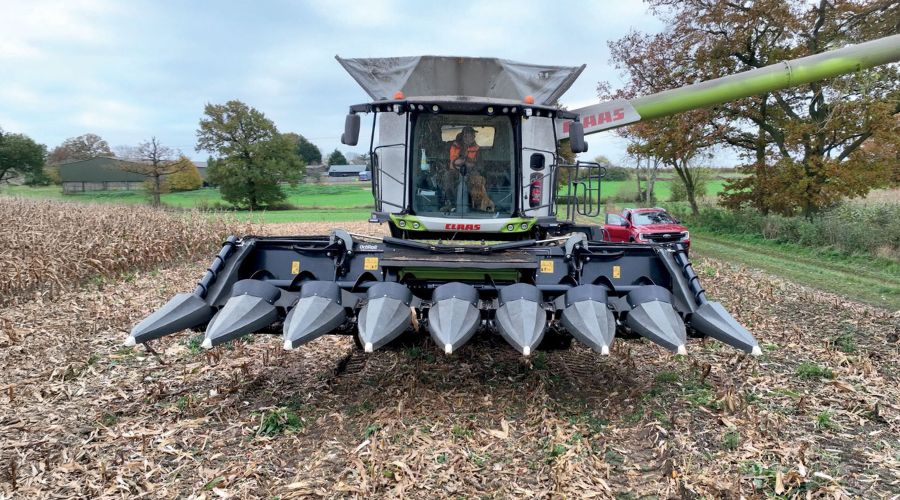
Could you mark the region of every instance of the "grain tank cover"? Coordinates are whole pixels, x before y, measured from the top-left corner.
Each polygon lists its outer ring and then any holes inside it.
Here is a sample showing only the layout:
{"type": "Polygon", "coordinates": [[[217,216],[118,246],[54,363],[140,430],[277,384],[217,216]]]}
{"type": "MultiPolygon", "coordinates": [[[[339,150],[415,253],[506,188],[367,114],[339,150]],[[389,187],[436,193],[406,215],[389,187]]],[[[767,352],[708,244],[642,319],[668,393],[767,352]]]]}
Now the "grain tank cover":
{"type": "Polygon", "coordinates": [[[569,67],[530,64],[495,58],[427,56],[346,59],[336,56],[338,61],[374,100],[392,99],[397,91],[402,91],[405,97],[458,96],[520,100],[529,95],[533,96],[537,105],[551,105],[567,90],[584,69],[585,65],[569,67]]]}

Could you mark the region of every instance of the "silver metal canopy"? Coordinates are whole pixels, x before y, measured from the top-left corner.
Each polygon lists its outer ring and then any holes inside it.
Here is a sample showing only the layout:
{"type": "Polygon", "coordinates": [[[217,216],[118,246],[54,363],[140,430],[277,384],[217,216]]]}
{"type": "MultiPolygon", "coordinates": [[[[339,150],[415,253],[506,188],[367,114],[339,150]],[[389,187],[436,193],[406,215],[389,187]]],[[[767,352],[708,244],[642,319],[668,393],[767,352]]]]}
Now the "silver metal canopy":
{"type": "Polygon", "coordinates": [[[336,56],[337,60],[374,100],[393,99],[396,91],[402,91],[406,97],[425,96],[464,96],[509,99],[519,102],[526,96],[533,96],[537,105],[552,105],[574,82],[584,69],[585,65],[568,67],[529,64],[496,58],[433,56],[423,56],[376,58],[343,58],[336,56]]]}

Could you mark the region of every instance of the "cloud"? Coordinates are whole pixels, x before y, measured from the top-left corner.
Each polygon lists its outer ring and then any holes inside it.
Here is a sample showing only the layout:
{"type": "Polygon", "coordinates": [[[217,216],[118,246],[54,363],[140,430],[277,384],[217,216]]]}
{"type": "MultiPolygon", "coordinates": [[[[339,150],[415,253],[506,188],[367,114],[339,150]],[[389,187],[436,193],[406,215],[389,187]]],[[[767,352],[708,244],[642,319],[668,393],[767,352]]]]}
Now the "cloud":
{"type": "Polygon", "coordinates": [[[3,16],[0,16],[0,59],[31,59],[47,57],[53,45],[65,44],[70,47],[84,44],[97,45],[108,41],[106,33],[100,25],[104,17],[116,13],[112,4],[105,0],[35,0],[26,2],[6,2],[3,7],[3,16]]]}

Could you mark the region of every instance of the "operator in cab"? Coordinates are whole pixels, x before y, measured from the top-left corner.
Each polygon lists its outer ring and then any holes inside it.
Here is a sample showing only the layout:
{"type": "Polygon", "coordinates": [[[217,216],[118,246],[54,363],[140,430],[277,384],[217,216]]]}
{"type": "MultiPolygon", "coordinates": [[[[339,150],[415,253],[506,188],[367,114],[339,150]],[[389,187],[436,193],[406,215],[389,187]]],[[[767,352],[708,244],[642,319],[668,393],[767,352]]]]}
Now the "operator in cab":
{"type": "Polygon", "coordinates": [[[457,190],[461,177],[467,178],[468,196],[472,209],[483,211],[495,211],[495,206],[486,191],[485,178],[476,171],[479,147],[476,141],[476,129],[466,125],[451,144],[449,151],[449,167],[444,173],[441,183],[442,196],[444,200],[442,211],[451,212],[456,210],[457,190]]]}

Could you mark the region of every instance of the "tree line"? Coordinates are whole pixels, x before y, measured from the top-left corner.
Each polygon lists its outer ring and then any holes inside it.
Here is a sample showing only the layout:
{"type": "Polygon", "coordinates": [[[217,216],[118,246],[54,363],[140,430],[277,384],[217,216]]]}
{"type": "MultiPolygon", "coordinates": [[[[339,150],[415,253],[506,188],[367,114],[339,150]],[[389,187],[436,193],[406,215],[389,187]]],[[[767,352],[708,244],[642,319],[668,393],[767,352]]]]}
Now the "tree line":
{"type": "MultiPolygon", "coordinates": [[[[234,100],[220,105],[208,103],[199,124],[196,150],[214,153],[207,162],[208,183],[219,187],[224,200],[240,208],[257,209],[272,206],[284,201],[286,196],[281,187],[282,183],[295,184],[303,179],[306,165],[322,164],[322,151],[299,133],[279,133],[274,123],[261,112],[239,101],[234,100]]],[[[163,192],[199,189],[203,181],[194,164],[181,152],[164,144],[155,136],[135,146],[119,146],[114,152],[105,139],[92,133],[70,138],[48,152],[47,147],[22,134],[7,133],[0,129],[0,184],[18,179],[29,185],[45,185],[60,181],[58,171],[61,164],[100,157],[111,157],[129,161],[118,166],[123,170],[146,177],[145,188],[153,205],[160,205],[163,192]]],[[[348,164],[348,159],[336,148],[325,161],[329,165],[348,164]]],[[[366,155],[356,155],[352,162],[367,163],[366,155]]]]}
{"type": "MultiPolygon", "coordinates": [[[[693,213],[697,214],[699,164],[717,148],[730,148],[741,153],[745,176],[727,183],[720,202],[731,209],[750,207],[763,212],[808,217],[849,197],[864,196],[869,190],[900,181],[900,81],[896,64],[884,66],[673,116],[630,126],[618,132],[629,140],[628,152],[643,165],[655,164],[673,169],[683,184],[693,213]]],[[[688,85],[889,35],[900,32],[900,3],[893,1],[820,0],[814,3],[803,0],[758,0],[750,2],[724,2],[713,0],[649,0],[650,11],[664,20],[668,29],[655,35],[636,31],[609,43],[612,59],[625,78],[625,87],[613,93],[606,81],[597,85],[600,98],[630,98],[688,85]]]]}

